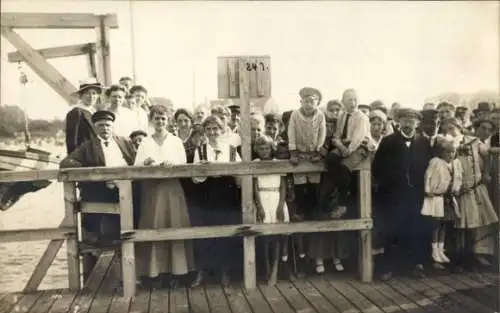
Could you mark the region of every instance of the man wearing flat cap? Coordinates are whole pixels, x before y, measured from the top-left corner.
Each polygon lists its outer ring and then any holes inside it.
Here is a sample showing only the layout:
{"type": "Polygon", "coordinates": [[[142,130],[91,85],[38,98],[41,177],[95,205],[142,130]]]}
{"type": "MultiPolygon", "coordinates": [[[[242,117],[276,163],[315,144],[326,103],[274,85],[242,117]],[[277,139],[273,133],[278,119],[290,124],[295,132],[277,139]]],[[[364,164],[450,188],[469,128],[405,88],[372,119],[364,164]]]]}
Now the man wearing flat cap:
{"type": "Polygon", "coordinates": [[[89,78],[80,82],[78,91],[74,95],[79,97],[79,102],[67,113],[65,121],[66,123],[65,131],[66,135],[66,145],[67,153],[69,154],[75,150],[81,144],[86,141],[96,137],[96,132],[93,126],[91,119],[92,114],[94,113],[102,91],[102,85],[94,78],[89,78]]]}
{"type": "Polygon", "coordinates": [[[318,101],[318,103],[321,103],[322,98],[322,94],[321,93],[318,89],[310,87],[304,87],[299,90],[299,96],[301,99],[309,97],[316,97],[318,101]]]}
{"type": "MultiPolygon", "coordinates": [[[[101,167],[117,167],[133,165],[135,157],[135,150],[131,142],[126,138],[115,136],[113,134],[113,126],[115,119],[115,115],[109,111],[101,110],[92,114],[91,119],[96,135],[79,146],[60,162],[60,168],[101,167]]],[[[119,238],[120,229],[119,216],[117,215],[91,213],[82,215],[82,224],[84,232],[84,239],[94,242],[103,242],[119,238]]],[[[100,181],[96,182],[78,182],[78,187],[80,195],[80,201],[90,206],[94,203],[119,203],[119,195],[117,185],[113,182],[107,182],[100,181]]],[[[138,222],[139,212],[135,209],[139,207],[137,201],[140,197],[134,197],[134,224],[138,222]]],[[[93,256],[86,254],[84,264],[92,267],[96,260],[93,256]]],[[[133,184],[134,192],[138,187],[133,184]]],[[[84,272],[88,270],[84,268],[84,272]]]]}
{"type": "Polygon", "coordinates": [[[379,189],[380,202],[385,204],[384,209],[377,212],[379,216],[379,224],[374,227],[383,228],[384,237],[382,241],[385,251],[381,260],[376,262],[377,270],[381,271],[383,281],[391,278],[395,270],[401,269],[401,265],[409,265],[414,275],[418,277],[424,277],[424,270],[423,265],[428,257],[427,244],[431,239],[431,224],[420,213],[424,192],[425,172],[431,157],[431,147],[429,139],[416,134],[416,128],[421,117],[420,113],[412,109],[402,108],[397,111],[397,118],[400,124],[400,129],[388,136],[383,138],[375,155],[372,168],[372,172],[379,189]],[[393,243],[398,243],[394,249],[393,243]],[[410,255],[404,253],[409,251],[410,255]]]}
{"type": "Polygon", "coordinates": [[[420,111],[421,119],[420,124],[417,130],[417,133],[424,137],[428,139],[432,147],[434,147],[436,138],[438,134],[439,126],[439,112],[434,109],[428,109],[420,111]]]}
{"type": "Polygon", "coordinates": [[[228,123],[228,125],[232,132],[237,133],[239,133],[240,117],[241,112],[240,107],[239,105],[234,104],[227,106],[230,111],[231,115],[230,114],[230,119],[228,123]]]}

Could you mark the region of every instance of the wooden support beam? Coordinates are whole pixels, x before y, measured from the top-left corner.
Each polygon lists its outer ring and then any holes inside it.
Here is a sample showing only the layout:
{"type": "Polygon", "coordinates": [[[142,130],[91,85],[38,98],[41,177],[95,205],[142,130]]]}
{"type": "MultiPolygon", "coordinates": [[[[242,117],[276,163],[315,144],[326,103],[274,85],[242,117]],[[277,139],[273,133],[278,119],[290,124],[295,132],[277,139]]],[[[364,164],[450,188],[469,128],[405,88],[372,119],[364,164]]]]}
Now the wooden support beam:
{"type": "MultiPolygon", "coordinates": [[[[134,243],[125,241],[122,244],[121,254],[122,274],[124,297],[134,297],[136,293],[136,273],[135,252],[134,243]]],[[[127,230],[133,229],[133,208],[132,189],[132,185],[130,181],[118,181],[117,185],[119,189],[120,205],[121,214],[120,215],[121,233],[123,234],[127,230]]]]}
{"type": "MultiPolygon", "coordinates": [[[[65,46],[53,47],[36,50],[43,58],[47,59],[68,57],[88,54],[95,49],[96,45],[95,43],[86,43],[82,44],[68,45],[65,46]]],[[[26,61],[24,57],[18,51],[14,52],[8,53],[8,61],[12,63],[17,62],[22,62],[26,61]]]]}
{"type": "Polygon", "coordinates": [[[99,21],[100,21],[99,25],[96,29],[97,38],[96,43],[97,75],[98,81],[107,86],[112,84],[111,74],[110,53],[110,28],[106,25],[108,24],[107,20],[111,18],[109,15],[99,15],[99,21]]]}
{"type": "MultiPolygon", "coordinates": [[[[241,104],[242,116],[241,123],[242,155],[242,160],[246,162],[251,162],[251,145],[250,104],[250,100],[249,91],[250,87],[249,76],[245,66],[247,59],[241,58],[238,63],[239,77],[239,92],[241,104]]],[[[250,235],[243,237],[243,271],[245,288],[249,290],[256,288],[256,275],[255,252],[255,236],[250,235]]],[[[255,224],[255,214],[254,209],[252,176],[248,175],[241,178],[242,206],[242,219],[244,224],[255,224]]]]}
{"type": "Polygon", "coordinates": [[[60,239],[66,239],[67,237],[74,236],[76,237],[76,233],[74,228],[68,227],[62,227],[58,228],[54,228],[32,229],[12,230],[8,230],[0,231],[0,243],[14,242],[35,241],[47,240],[60,239]]]}
{"type": "MultiPolygon", "coordinates": [[[[73,29],[91,29],[100,26],[100,20],[98,15],[85,13],[26,13],[10,12],[10,13],[1,13],[1,25],[6,27],[23,28],[35,28],[62,29],[66,28],[73,29]]],[[[117,18],[116,14],[108,14],[109,18],[106,19],[106,26],[113,29],[118,28],[117,18]]]]}
{"type": "MultiPolygon", "coordinates": [[[[373,266],[372,243],[372,229],[359,230],[359,251],[358,255],[359,259],[359,273],[363,282],[371,282],[373,278],[373,266]]],[[[360,218],[362,219],[371,218],[372,212],[372,205],[371,190],[372,186],[371,181],[371,169],[364,169],[360,171],[358,184],[359,188],[359,200],[360,218]]]]}
{"type": "MultiPolygon", "coordinates": [[[[79,290],[81,287],[80,256],[78,242],[78,236],[67,238],[67,256],[68,278],[68,285],[70,290],[79,290]]],[[[65,214],[65,226],[73,228],[76,233],[78,228],[78,213],[76,204],[77,200],[76,185],[72,182],[65,182],[63,186],[64,190],[65,214]]]]}
{"type": "Polygon", "coordinates": [[[349,231],[370,229],[373,223],[371,218],[361,218],[363,219],[340,220],[318,221],[311,221],[294,223],[272,224],[249,224],[222,226],[210,226],[183,228],[143,229],[139,229],[135,230],[130,228],[122,230],[122,240],[130,242],[160,241],[167,240],[177,240],[196,239],[226,237],[260,236],[318,232],[349,231]]]}
{"type": "Polygon", "coordinates": [[[64,99],[69,103],[75,102],[72,95],[77,89],[49,63],[23,39],[15,32],[10,28],[2,25],[1,30],[2,34],[19,52],[30,68],[50,86],[64,99]]]}
{"type": "Polygon", "coordinates": [[[52,240],[48,245],[44,253],[40,259],[31,276],[22,291],[26,293],[31,292],[35,292],[38,288],[40,284],[45,276],[50,266],[53,262],[62,246],[64,242],[64,239],[59,239],[55,240],[52,240]]]}

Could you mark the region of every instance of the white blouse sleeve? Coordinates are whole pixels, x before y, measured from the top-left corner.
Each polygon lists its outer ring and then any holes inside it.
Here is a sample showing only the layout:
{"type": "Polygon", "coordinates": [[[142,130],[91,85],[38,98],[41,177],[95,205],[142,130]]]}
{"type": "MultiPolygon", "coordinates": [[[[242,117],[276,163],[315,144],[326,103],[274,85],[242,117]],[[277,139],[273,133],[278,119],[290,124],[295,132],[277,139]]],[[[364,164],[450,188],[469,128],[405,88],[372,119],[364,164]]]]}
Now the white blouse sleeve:
{"type": "Polygon", "coordinates": [[[183,143],[182,142],[178,137],[174,137],[175,140],[173,141],[171,154],[172,152],[173,154],[172,162],[175,164],[186,164],[187,162],[186,155],[183,143]]]}

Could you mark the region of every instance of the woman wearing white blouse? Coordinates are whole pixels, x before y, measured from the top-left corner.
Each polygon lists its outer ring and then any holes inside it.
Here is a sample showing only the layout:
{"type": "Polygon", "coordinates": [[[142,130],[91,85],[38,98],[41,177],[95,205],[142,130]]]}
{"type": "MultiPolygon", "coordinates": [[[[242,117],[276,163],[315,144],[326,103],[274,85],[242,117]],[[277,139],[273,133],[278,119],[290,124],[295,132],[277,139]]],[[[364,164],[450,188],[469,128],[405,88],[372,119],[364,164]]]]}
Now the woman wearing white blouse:
{"type": "MultiPolygon", "coordinates": [[[[139,229],[149,229],[191,227],[183,189],[178,179],[161,179],[159,180],[146,180],[141,182],[141,213],[139,221],[139,229]]],[[[194,270],[194,261],[192,244],[191,240],[176,241],[148,242],[137,244],[137,265],[138,275],[143,278],[149,278],[153,286],[161,286],[169,274],[178,275],[184,275],[194,270]]],[[[135,165],[140,166],[151,166],[158,165],[169,166],[187,163],[182,140],[167,132],[167,108],[160,106],[152,106],[150,112],[150,119],[154,127],[154,133],[149,137],[145,137],[138,148],[135,165]]]]}
{"type": "MultiPolygon", "coordinates": [[[[193,177],[193,181],[200,187],[200,207],[193,214],[193,220],[198,221],[199,226],[230,225],[241,224],[241,213],[239,183],[238,177],[225,176],[221,177],[193,177]]],[[[241,270],[236,267],[242,264],[242,246],[240,238],[232,237],[228,238],[217,238],[201,240],[196,247],[198,258],[198,265],[203,269],[217,270],[221,275],[222,284],[226,285],[230,283],[228,270],[241,270]]],[[[203,125],[208,142],[200,146],[195,152],[193,163],[213,163],[242,162],[237,152],[236,148],[221,140],[220,136],[224,125],[218,117],[211,115],[204,120],[203,125]]],[[[201,270],[198,275],[197,282],[202,280],[201,270]]]]}

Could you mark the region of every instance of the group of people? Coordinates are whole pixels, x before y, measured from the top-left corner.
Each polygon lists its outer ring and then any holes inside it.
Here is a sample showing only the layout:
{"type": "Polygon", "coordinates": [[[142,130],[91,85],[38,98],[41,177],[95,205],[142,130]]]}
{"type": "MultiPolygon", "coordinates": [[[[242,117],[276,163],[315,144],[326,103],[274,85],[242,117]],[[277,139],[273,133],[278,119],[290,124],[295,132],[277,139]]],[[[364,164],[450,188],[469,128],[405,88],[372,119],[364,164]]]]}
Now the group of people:
{"type": "MultiPolygon", "coordinates": [[[[488,231],[498,223],[498,214],[489,197],[494,195],[491,186],[489,147],[499,146],[500,109],[480,102],[471,124],[462,110],[449,103],[425,104],[421,112],[395,104],[389,109],[380,101],[375,101],[368,106],[360,104],[355,89],[345,89],[340,100],[332,100],[321,106],[322,94],[316,88],[306,87],[299,91],[300,104],[295,109],[278,115],[253,112],[250,117],[253,162],[289,159],[292,164],[303,162],[324,162],[326,172],[282,175],[259,175],[253,178],[255,212],[258,221],[264,223],[284,223],[306,220],[356,218],[357,210],[351,199],[356,196],[355,169],[363,162],[372,161],[373,191],[374,244],[382,253],[375,266],[383,279],[388,279],[406,263],[416,276],[423,276],[429,260],[437,267],[451,262],[445,251],[449,244],[445,237],[456,237],[457,268],[474,264],[480,235],[488,241],[488,231]]],[[[197,106],[194,111],[149,104],[146,87],[131,84],[131,78],[122,78],[119,84],[105,88],[95,80],[81,83],[78,92],[80,103],[69,112],[66,119],[66,139],[68,156],[61,162],[61,167],[138,166],[172,166],[189,163],[240,162],[241,138],[239,132],[240,111],[237,105],[197,106]]],[[[226,176],[133,181],[134,228],[150,229],[241,224],[241,197],[239,177],[226,176]]],[[[187,277],[191,285],[196,286],[211,272],[225,284],[242,272],[242,239],[230,237],[196,240],[137,243],[137,277],[143,283],[159,286],[178,276],[187,277]]],[[[294,274],[305,273],[311,259],[315,273],[324,273],[326,260],[331,260],[336,271],[344,271],[343,261],[349,254],[349,237],[343,233],[316,233],[307,235],[277,236],[259,241],[257,254],[267,263],[271,247],[285,274],[291,275],[290,258],[294,261],[294,274]]],[[[99,242],[119,237],[119,218],[102,214],[87,214],[82,221],[87,240],[99,242]]],[[[87,202],[119,202],[117,185],[113,182],[79,182],[80,200],[87,202]]]]}

